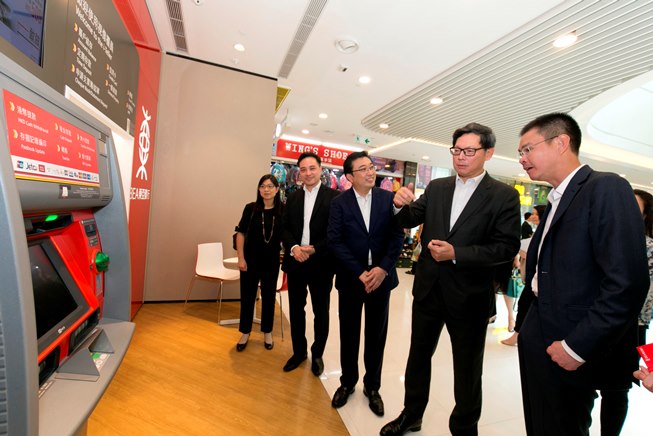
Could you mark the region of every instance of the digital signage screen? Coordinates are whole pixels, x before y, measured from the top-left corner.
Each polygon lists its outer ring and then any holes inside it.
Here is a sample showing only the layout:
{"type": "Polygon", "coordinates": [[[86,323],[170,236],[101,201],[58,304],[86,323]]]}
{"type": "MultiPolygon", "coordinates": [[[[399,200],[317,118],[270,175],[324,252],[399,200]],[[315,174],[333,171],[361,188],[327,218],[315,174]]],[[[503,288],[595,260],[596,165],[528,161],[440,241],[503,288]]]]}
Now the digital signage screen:
{"type": "Polygon", "coordinates": [[[45,0],[0,0],[0,35],[15,47],[37,64],[42,66],[44,17],[45,17],[45,0]]]}

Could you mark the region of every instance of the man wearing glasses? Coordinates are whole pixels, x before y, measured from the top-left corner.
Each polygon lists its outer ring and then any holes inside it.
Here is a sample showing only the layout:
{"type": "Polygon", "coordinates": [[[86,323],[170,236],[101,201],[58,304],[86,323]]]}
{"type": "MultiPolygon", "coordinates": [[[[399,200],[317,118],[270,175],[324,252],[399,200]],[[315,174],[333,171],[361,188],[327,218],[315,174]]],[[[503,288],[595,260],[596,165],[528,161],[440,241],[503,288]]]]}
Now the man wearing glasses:
{"type": "Polygon", "coordinates": [[[481,376],[488,320],[495,296],[493,290],[493,271],[495,266],[510,260],[517,254],[520,244],[520,213],[518,192],[513,188],[490,177],[484,169],[484,163],[492,157],[496,138],[489,127],[472,123],[454,131],[451,152],[456,176],[432,180],[417,201],[410,185],[399,190],[394,198],[398,221],[404,228],[411,228],[423,223],[421,238],[422,250],[417,264],[413,292],[411,344],[405,374],[404,408],[399,417],[382,428],[381,435],[398,435],[421,429],[423,416],[428,402],[431,379],[431,361],[444,325],[447,329],[451,340],[454,367],[454,389],[455,405],[449,420],[449,428],[453,435],[476,435],[482,400],[481,376]]]}
{"type": "Polygon", "coordinates": [[[312,152],[305,152],[300,155],[297,162],[299,169],[299,178],[303,185],[303,189],[291,193],[288,197],[284,211],[282,240],[284,247],[283,271],[287,272],[290,319],[293,354],[282,369],[286,372],[294,370],[307,358],[306,319],[305,308],[309,290],[314,317],[314,341],[311,347],[312,364],[311,369],[315,376],[321,375],[325,367],[322,358],[329,332],[329,319],[330,293],[333,284],[334,268],[327,245],[327,228],[331,200],[338,195],[337,191],[321,184],[322,167],[320,157],[312,152]]]}
{"type": "Polygon", "coordinates": [[[547,208],[530,243],[526,259],[526,284],[519,306],[520,310],[530,302],[530,308],[519,331],[518,343],[526,430],[529,435],[552,435],[589,434],[593,404],[599,389],[602,395],[601,434],[619,434],[627,408],[627,391],[632,384],[632,374],[637,368],[637,316],[642,307],[649,285],[648,270],[641,216],[631,187],[625,179],[615,174],[594,171],[579,161],[581,130],[573,118],[563,113],[553,113],[536,118],[522,129],[518,151],[521,164],[532,180],[544,180],[552,185],[547,208]],[[623,398],[620,405],[615,403],[615,396],[623,398]]]}
{"type": "Polygon", "coordinates": [[[359,378],[358,363],[360,343],[362,311],[365,307],[364,346],[365,374],[363,378],[363,393],[368,399],[370,409],[378,416],[384,415],[384,404],[379,393],[384,350],[387,336],[390,291],[399,285],[395,265],[403,247],[404,231],[396,222],[392,205],[393,193],[375,187],[376,177],[375,167],[365,151],[352,153],[344,162],[344,173],[353,186],[332,201],[328,229],[329,248],[336,259],[336,287],[338,291],[338,301],[340,328],[340,357],[342,372],[340,379],[341,386],[336,390],[332,402],[334,408],[343,407],[354,390],[359,378]]]}

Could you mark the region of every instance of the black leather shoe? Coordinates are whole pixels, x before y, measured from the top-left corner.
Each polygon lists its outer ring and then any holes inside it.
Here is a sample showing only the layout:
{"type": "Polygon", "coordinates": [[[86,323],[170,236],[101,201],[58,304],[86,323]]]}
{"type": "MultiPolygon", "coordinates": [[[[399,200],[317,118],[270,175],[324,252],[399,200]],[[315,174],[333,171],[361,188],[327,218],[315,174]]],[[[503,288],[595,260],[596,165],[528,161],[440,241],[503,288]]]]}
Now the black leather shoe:
{"type": "Polygon", "coordinates": [[[246,343],[237,343],[236,348],[236,349],[238,352],[242,352],[247,346],[248,342],[244,342],[246,343]]]}
{"type": "Polygon", "coordinates": [[[297,368],[301,363],[307,359],[307,355],[299,356],[293,355],[287,362],[283,368],[284,373],[285,372],[289,372],[297,368]]]}
{"type": "Polygon", "coordinates": [[[323,373],[324,369],[324,363],[322,358],[318,357],[313,359],[311,369],[314,375],[318,377],[323,373]]]}
{"type": "Polygon", "coordinates": [[[407,416],[403,411],[397,419],[385,425],[380,431],[380,436],[389,436],[402,435],[409,431],[414,432],[421,430],[422,422],[422,418],[416,419],[412,419],[407,416]]]}
{"type": "Polygon", "coordinates": [[[344,406],[347,402],[350,395],[354,392],[355,388],[351,386],[351,388],[341,385],[336,391],[332,400],[332,407],[337,408],[344,406]]]}
{"type": "Polygon", "coordinates": [[[384,416],[384,404],[382,398],[377,390],[368,390],[365,387],[363,392],[365,396],[369,398],[369,406],[372,411],[378,416],[384,416]]]}
{"type": "Polygon", "coordinates": [[[274,342],[269,342],[271,343],[264,342],[264,346],[266,350],[272,350],[274,346],[274,342]]]}

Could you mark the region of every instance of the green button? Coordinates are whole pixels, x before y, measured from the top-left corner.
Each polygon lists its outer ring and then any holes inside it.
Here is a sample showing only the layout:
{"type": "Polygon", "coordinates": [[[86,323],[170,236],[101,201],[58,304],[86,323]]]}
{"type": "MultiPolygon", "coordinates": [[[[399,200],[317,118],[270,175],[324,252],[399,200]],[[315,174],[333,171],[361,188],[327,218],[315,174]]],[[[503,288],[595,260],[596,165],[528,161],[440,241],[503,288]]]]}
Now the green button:
{"type": "Polygon", "coordinates": [[[95,262],[96,268],[98,272],[106,271],[108,268],[110,262],[109,257],[109,256],[102,252],[98,252],[95,258],[95,262]]]}

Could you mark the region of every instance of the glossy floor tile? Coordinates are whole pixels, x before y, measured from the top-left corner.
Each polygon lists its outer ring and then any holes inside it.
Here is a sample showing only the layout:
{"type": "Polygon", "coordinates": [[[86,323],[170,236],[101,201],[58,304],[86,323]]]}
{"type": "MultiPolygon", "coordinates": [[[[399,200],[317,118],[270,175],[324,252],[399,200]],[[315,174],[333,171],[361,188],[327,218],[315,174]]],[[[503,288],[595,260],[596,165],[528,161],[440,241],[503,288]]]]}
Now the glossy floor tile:
{"type": "MultiPolygon", "coordinates": [[[[379,434],[380,427],[397,417],[403,407],[403,378],[410,342],[410,329],[413,276],[406,274],[404,269],[398,269],[400,284],[391,295],[389,330],[385,353],[381,387],[380,392],[385,404],[385,416],[381,418],[372,413],[363,394],[362,376],[364,369],[361,352],[359,363],[362,377],[348,403],[339,412],[350,434],[364,436],[379,434]]],[[[500,340],[510,335],[507,330],[507,310],[502,298],[497,301],[497,320],[488,326],[487,341],[484,364],[483,389],[483,408],[478,434],[490,436],[516,436],[525,435],[521,397],[517,348],[501,344],[500,340]]],[[[453,369],[450,342],[445,329],[433,359],[430,399],[424,418],[421,432],[409,433],[416,435],[448,435],[448,417],[454,405],[453,394],[453,369]]],[[[337,290],[333,289],[331,297],[330,335],[324,355],[325,371],[320,380],[331,397],[340,384],[339,337],[337,290]]],[[[629,393],[630,409],[622,434],[623,436],[651,435],[650,415],[653,410],[653,394],[640,387],[634,386],[629,393]]],[[[593,416],[594,424],[590,432],[592,436],[600,435],[598,417],[600,398],[595,405],[593,416]]],[[[307,306],[307,334],[310,345],[312,341],[312,315],[309,302],[307,306]]],[[[284,300],[284,312],[289,305],[284,300]]],[[[653,340],[649,333],[649,343],[653,340]]]]}

